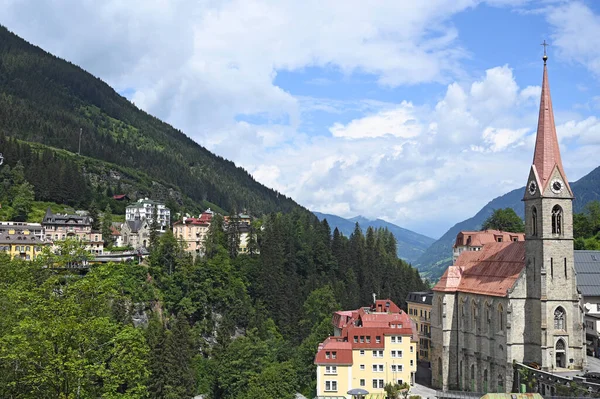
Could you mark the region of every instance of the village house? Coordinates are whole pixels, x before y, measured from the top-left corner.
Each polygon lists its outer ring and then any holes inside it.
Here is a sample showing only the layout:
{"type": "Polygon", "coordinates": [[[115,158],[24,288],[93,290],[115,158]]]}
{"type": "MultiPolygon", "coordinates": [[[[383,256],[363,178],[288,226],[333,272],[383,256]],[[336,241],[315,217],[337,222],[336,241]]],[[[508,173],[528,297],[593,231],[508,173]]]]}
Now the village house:
{"type": "Polygon", "coordinates": [[[12,259],[35,260],[42,252],[44,247],[52,244],[52,242],[44,240],[44,238],[37,234],[27,226],[19,225],[12,226],[4,224],[0,226],[0,252],[7,253],[12,259]]]}
{"type": "Polygon", "coordinates": [[[195,258],[195,256],[204,254],[204,242],[208,233],[214,212],[208,209],[197,218],[191,217],[185,217],[180,221],[175,222],[173,226],[173,233],[177,240],[183,243],[185,251],[190,252],[195,258]]]}
{"type": "Polygon", "coordinates": [[[406,299],[409,317],[413,320],[414,323],[419,336],[418,353],[418,361],[430,362],[431,332],[431,312],[433,295],[433,291],[426,291],[424,292],[410,292],[406,299]]]}
{"type": "Polygon", "coordinates": [[[163,203],[145,198],[139,200],[133,204],[126,206],[126,221],[147,220],[148,224],[152,224],[155,211],[156,213],[159,227],[158,232],[163,233],[169,229],[171,220],[170,217],[170,209],[166,207],[163,203]]]}
{"type": "Polygon", "coordinates": [[[92,231],[92,219],[88,216],[54,214],[49,207],[42,221],[42,226],[44,230],[45,237],[47,241],[59,241],[69,239],[75,239],[84,243],[87,250],[93,254],[102,254],[104,249],[102,234],[101,231],[92,231]]]}

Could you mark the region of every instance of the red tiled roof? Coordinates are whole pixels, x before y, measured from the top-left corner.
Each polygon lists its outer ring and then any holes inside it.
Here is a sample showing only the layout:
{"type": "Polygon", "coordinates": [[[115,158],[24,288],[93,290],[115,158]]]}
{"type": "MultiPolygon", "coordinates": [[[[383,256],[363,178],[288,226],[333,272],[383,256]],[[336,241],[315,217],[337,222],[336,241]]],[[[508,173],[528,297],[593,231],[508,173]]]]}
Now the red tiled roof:
{"type": "Polygon", "coordinates": [[[548,80],[546,62],[544,62],[542,87],[538,123],[536,141],[533,162],[533,166],[538,175],[541,193],[545,190],[555,167],[557,167],[562,176],[570,193],[571,191],[562,164],[557,137],[551,97],[548,80]]]}
{"type": "Polygon", "coordinates": [[[116,200],[124,199],[124,198],[128,196],[125,194],[116,194],[118,195],[113,195],[113,197],[112,198],[116,200]]]}
{"type": "Polygon", "coordinates": [[[212,214],[208,213],[202,213],[199,218],[195,218],[191,217],[189,218],[185,218],[185,220],[178,221],[173,224],[175,225],[185,224],[200,225],[209,225],[212,219],[212,214]]]}
{"type": "Polygon", "coordinates": [[[319,345],[319,349],[315,357],[314,363],[319,364],[352,365],[352,344],[335,337],[328,337],[324,342],[319,345]],[[329,352],[329,358],[326,357],[329,352]],[[333,357],[335,353],[335,359],[333,357]]]}
{"type": "Polygon", "coordinates": [[[443,292],[452,292],[456,291],[504,297],[513,286],[524,268],[525,250],[525,243],[522,241],[512,242],[491,243],[484,245],[481,251],[466,251],[461,253],[454,265],[449,267],[433,290],[443,292]]]}
{"type": "Polygon", "coordinates": [[[461,231],[457,236],[454,247],[461,246],[482,246],[489,243],[497,242],[499,237],[502,237],[503,242],[518,240],[516,241],[524,241],[525,237],[525,233],[515,233],[498,230],[484,230],[482,231],[461,231]]]}
{"type": "Polygon", "coordinates": [[[115,227],[113,226],[110,227],[111,231],[111,235],[116,236],[117,236],[121,235],[120,231],[115,227]]]}

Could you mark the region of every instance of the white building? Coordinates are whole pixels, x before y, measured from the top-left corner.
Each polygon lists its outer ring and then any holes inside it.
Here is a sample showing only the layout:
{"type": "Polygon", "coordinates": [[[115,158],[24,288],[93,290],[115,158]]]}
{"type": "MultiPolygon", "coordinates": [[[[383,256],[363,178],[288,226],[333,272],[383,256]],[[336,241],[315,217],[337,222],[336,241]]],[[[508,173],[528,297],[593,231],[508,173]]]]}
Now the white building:
{"type": "Polygon", "coordinates": [[[126,221],[146,220],[150,225],[153,221],[153,215],[155,207],[156,209],[159,227],[160,232],[164,232],[170,228],[170,210],[162,203],[145,198],[143,199],[139,199],[137,202],[126,207],[126,221]]]}

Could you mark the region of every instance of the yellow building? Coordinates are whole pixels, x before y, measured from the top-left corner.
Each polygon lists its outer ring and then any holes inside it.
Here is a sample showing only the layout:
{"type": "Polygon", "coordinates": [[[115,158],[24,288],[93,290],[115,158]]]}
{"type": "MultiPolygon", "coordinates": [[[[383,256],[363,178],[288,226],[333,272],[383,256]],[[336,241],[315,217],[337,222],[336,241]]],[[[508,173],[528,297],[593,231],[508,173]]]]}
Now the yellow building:
{"type": "Polygon", "coordinates": [[[208,233],[214,213],[209,209],[201,214],[198,218],[189,217],[185,217],[180,221],[175,222],[173,226],[173,234],[179,241],[184,243],[185,250],[195,256],[204,254],[204,242],[208,233]]]}
{"type": "Polygon", "coordinates": [[[417,368],[417,337],[415,328],[408,315],[390,300],[378,300],[371,306],[352,311],[340,311],[333,314],[334,336],[326,339],[319,347],[315,360],[317,368],[317,397],[352,397],[346,393],[351,389],[362,388],[373,394],[384,394],[384,388],[387,383],[397,384],[408,383],[412,385],[417,368]]]}
{"type": "Polygon", "coordinates": [[[0,231],[0,252],[7,253],[11,256],[12,259],[17,258],[25,260],[34,260],[41,254],[44,246],[53,244],[51,242],[45,241],[38,235],[35,234],[25,226],[11,226],[0,231]]]}
{"type": "Polygon", "coordinates": [[[406,299],[409,317],[414,321],[419,336],[418,357],[418,361],[430,362],[431,334],[431,313],[433,296],[433,292],[411,292],[406,299]]]}

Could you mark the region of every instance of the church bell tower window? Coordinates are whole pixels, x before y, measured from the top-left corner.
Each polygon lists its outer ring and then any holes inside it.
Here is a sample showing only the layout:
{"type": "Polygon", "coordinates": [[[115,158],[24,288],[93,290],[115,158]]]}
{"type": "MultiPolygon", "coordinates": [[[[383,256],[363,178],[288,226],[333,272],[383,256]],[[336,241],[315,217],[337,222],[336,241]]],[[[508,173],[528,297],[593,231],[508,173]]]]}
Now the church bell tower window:
{"type": "Polygon", "coordinates": [[[562,235],[563,212],[561,207],[557,205],[555,205],[552,209],[552,234],[562,235]]]}

